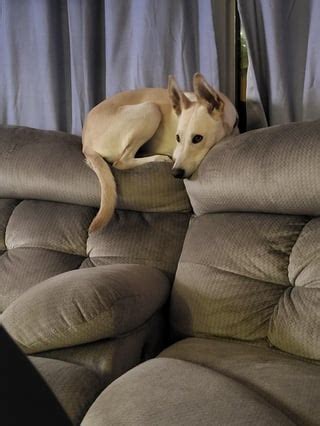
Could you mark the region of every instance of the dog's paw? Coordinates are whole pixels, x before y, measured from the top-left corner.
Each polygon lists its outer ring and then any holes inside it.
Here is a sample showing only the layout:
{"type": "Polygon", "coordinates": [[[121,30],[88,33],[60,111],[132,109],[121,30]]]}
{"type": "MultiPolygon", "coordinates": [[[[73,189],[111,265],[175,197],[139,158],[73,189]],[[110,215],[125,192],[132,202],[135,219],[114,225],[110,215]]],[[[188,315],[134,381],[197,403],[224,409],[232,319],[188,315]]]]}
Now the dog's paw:
{"type": "Polygon", "coordinates": [[[112,168],[113,167],[119,170],[126,170],[132,168],[133,166],[127,162],[119,160],[117,161],[116,161],[112,164],[112,168]]]}
{"type": "Polygon", "coordinates": [[[154,157],[154,161],[161,162],[163,162],[172,163],[173,161],[171,157],[164,155],[155,155],[154,157]]]}

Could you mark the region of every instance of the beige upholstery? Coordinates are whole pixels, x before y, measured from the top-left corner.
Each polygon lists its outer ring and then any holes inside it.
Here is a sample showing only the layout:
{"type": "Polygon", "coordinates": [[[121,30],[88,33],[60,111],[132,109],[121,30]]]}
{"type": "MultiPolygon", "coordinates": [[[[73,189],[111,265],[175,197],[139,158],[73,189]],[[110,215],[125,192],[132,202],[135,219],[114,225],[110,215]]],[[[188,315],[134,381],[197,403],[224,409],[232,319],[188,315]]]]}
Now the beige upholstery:
{"type": "Polygon", "coordinates": [[[136,426],[148,426],[152,425],[167,426],[189,426],[200,425],[241,426],[254,425],[265,426],[276,425],[287,426],[295,424],[290,417],[252,389],[244,384],[214,370],[181,360],[161,358],[149,361],[130,371],[115,381],[105,390],[100,395],[89,410],[81,424],[83,426],[125,425],[136,426]]]}
{"type": "Polygon", "coordinates": [[[160,357],[178,359],[204,366],[227,376],[253,390],[269,403],[287,415],[295,424],[304,425],[319,424],[320,414],[320,407],[318,403],[320,391],[320,365],[299,359],[283,352],[273,349],[262,343],[251,343],[234,340],[221,339],[187,338],[173,345],[161,353],[160,357]]]}
{"type": "Polygon", "coordinates": [[[93,372],[81,366],[53,359],[45,359],[37,357],[30,357],[31,362],[45,379],[50,388],[56,396],[67,414],[74,424],[79,424],[84,415],[88,409],[92,400],[99,394],[103,387],[103,381],[93,372]]]}
{"type": "Polygon", "coordinates": [[[195,218],[190,227],[185,242],[178,268],[172,296],[171,313],[172,325],[176,331],[185,336],[220,336],[251,340],[265,338],[280,349],[305,357],[320,360],[320,321],[318,313],[320,306],[320,277],[318,265],[320,240],[317,236],[320,229],[320,220],[304,216],[245,213],[216,213],[195,218]]]}
{"type": "MultiPolygon", "coordinates": [[[[100,199],[96,176],[85,164],[81,149],[81,141],[79,137],[61,132],[46,131],[22,127],[8,126],[10,127],[1,127],[0,136],[1,167],[0,169],[1,197],[15,199],[33,199],[63,202],[94,207],[98,207],[100,199]]],[[[118,208],[122,209],[149,212],[173,212],[190,211],[190,205],[182,181],[174,179],[170,172],[171,165],[167,163],[155,164],[150,163],[134,170],[126,171],[112,170],[116,175],[118,199],[118,208]]]]}
{"type": "Polygon", "coordinates": [[[226,140],[213,148],[190,180],[184,181],[196,214],[192,219],[187,232],[177,270],[170,300],[171,334],[179,341],[165,349],[158,358],[139,365],[122,376],[105,389],[90,408],[82,423],[83,426],[116,425],[215,425],[219,426],[242,425],[294,425],[315,426],[320,424],[320,269],[319,265],[320,247],[320,122],[297,123],[251,132],[226,140]]]}
{"type": "Polygon", "coordinates": [[[251,131],[236,137],[231,137],[216,145],[208,154],[202,162],[200,167],[190,180],[185,181],[190,200],[196,214],[231,211],[252,211],[276,213],[320,215],[320,200],[318,194],[320,175],[319,163],[320,159],[319,145],[320,125],[320,120],[310,122],[292,123],[251,131]]]}
{"type": "Polygon", "coordinates": [[[172,295],[171,314],[172,327],[182,336],[217,336],[251,340],[263,338],[278,348],[302,357],[320,360],[320,277],[319,258],[320,238],[319,203],[320,183],[319,167],[320,153],[320,120],[308,123],[298,123],[250,132],[223,143],[208,155],[191,181],[186,183],[192,203],[197,211],[205,214],[194,218],[188,232],[180,259],[172,295]]]}
{"type": "Polygon", "coordinates": [[[118,210],[109,225],[98,233],[94,233],[88,237],[87,244],[88,259],[85,260],[83,266],[88,266],[87,260],[90,260],[90,266],[97,266],[116,263],[132,263],[143,264],[159,268],[164,271],[172,277],[175,272],[187,226],[189,221],[189,215],[178,213],[165,214],[159,213],[146,213],[118,210]],[[157,243],[153,243],[157,235],[157,243]]]}
{"type": "Polygon", "coordinates": [[[153,357],[163,349],[163,339],[166,337],[164,333],[166,324],[163,320],[163,316],[160,311],[141,326],[129,333],[119,336],[115,339],[105,339],[80,345],[46,351],[39,354],[42,357],[61,360],[74,364],[82,365],[94,372],[102,379],[105,386],[125,372],[136,365],[140,362],[153,357]]]}
{"type": "Polygon", "coordinates": [[[269,348],[265,343],[250,343],[221,339],[187,338],[169,347],[160,354],[160,358],[141,365],[120,378],[103,391],[89,410],[82,425],[87,426],[111,424],[120,425],[145,426],[153,424],[166,425],[217,425],[221,426],[236,425],[319,425],[320,409],[318,402],[320,390],[320,366],[316,365],[269,348]]]}
{"type": "Polygon", "coordinates": [[[319,294],[320,204],[320,121],[280,126],[248,133],[221,143],[209,153],[192,179],[184,181],[196,214],[189,225],[188,203],[181,182],[173,182],[166,165],[153,164],[135,171],[116,174],[120,193],[119,208],[107,229],[88,237],[86,231],[98,204],[98,183],[90,170],[84,167],[78,138],[67,135],[12,128],[0,131],[3,167],[0,172],[3,185],[0,189],[0,298],[2,314],[0,319],[27,352],[41,351],[38,367],[76,424],[90,407],[82,422],[84,426],[115,425],[294,425],[319,425],[320,373],[320,298],[319,294]],[[134,367],[138,363],[157,354],[162,343],[165,321],[162,310],[169,293],[170,280],[176,271],[170,302],[170,335],[179,341],[161,353],[159,357],[134,367]]]}
{"type": "Polygon", "coordinates": [[[169,164],[149,164],[132,171],[114,171],[118,190],[118,208],[108,228],[88,236],[88,227],[99,207],[99,183],[94,173],[85,165],[80,137],[63,133],[8,126],[0,129],[0,321],[26,353],[39,355],[35,362],[76,425],[101,388],[140,362],[157,354],[164,345],[164,320],[163,307],[168,297],[190,216],[190,206],[183,182],[172,178],[169,164]]]}

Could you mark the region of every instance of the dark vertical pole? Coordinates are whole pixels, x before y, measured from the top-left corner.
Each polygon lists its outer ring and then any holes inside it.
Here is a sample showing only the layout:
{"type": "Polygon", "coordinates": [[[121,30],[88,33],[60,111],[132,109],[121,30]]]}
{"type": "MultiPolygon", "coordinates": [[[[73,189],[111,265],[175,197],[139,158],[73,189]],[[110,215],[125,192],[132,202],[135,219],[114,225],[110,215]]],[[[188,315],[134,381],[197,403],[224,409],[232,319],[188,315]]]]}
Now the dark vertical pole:
{"type": "Polygon", "coordinates": [[[240,72],[241,68],[241,48],[240,25],[240,19],[237,6],[237,2],[236,1],[235,10],[234,24],[235,26],[234,30],[235,32],[235,105],[237,109],[238,110],[239,110],[240,104],[240,96],[241,74],[240,72]]]}
{"type": "Polygon", "coordinates": [[[242,83],[243,85],[243,80],[241,77],[241,71],[242,73],[241,66],[242,62],[241,53],[241,26],[240,15],[239,15],[237,2],[236,0],[235,15],[235,68],[236,66],[235,73],[235,90],[236,94],[235,97],[236,107],[239,114],[239,126],[240,132],[246,132],[246,103],[245,99],[241,99],[241,93],[243,90],[242,83]]]}

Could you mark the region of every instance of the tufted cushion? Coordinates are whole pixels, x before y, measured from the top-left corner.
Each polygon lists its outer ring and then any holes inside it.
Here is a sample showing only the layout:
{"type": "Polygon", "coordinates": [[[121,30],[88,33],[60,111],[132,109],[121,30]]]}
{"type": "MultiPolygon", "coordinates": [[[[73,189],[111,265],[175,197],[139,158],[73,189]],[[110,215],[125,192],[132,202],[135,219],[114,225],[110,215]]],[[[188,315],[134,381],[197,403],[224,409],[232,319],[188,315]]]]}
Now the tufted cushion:
{"type": "MultiPolygon", "coordinates": [[[[90,261],[90,264],[95,266],[114,263],[134,263],[143,264],[159,268],[173,275],[176,269],[177,264],[181,252],[183,240],[189,223],[189,216],[185,214],[179,213],[164,214],[158,213],[143,213],[118,210],[109,224],[101,232],[90,234],[88,239],[87,248],[90,261]]],[[[86,260],[84,266],[89,265],[86,260]]]]}
{"type": "Polygon", "coordinates": [[[89,208],[82,206],[78,206],[67,204],[42,201],[24,200],[14,209],[7,225],[6,236],[6,247],[10,250],[20,247],[35,248],[40,248],[72,254],[80,256],[86,256],[86,252],[87,228],[95,212],[93,208],[89,208]]]}
{"type": "Polygon", "coordinates": [[[142,264],[161,269],[171,277],[175,271],[190,215],[182,213],[148,213],[118,210],[108,227],[98,233],[91,234],[88,240],[87,228],[95,213],[95,208],[69,204],[44,201],[25,200],[21,201],[2,199],[0,206],[2,214],[0,221],[0,312],[5,310],[9,305],[27,290],[36,284],[53,276],[73,269],[118,263],[142,264]]]}
{"type": "MultiPolygon", "coordinates": [[[[152,268],[159,268],[171,278],[175,271],[190,215],[181,213],[148,213],[118,210],[108,227],[99,233],[91,234],[88,240],[87,228],[95,212],[95,208],[48,201],[24,200],[20,201],[1,199],[2,212],[0,234],[2,254],[0,258],[0,309],[3,313],[1,320],[26,351],[36,352],[65,346],[66,341],[70,344],[86,343],[92,339],[110,337],[106,335],[109,326],[105,318],[99,325],[91,323],[91,329],[81,332],[80,328],[74,327],[66,337],[60,339],[61,329],[57,336],[50,334],[51,327],[56,328],[62,317],[66,319],[72,310],[74,294],[80,294],[79,278],[64,279],[62,273],[80,268],[79,275],[83,282],[85,293],[82,297],[89,300],[89,296],[86,292],[95,288],[86,288],[86,282],[92,282],[87,276],[96,272],[84,269],[96,266],[100,269],[106,264],[106,277],[98,277],[97,285],[102,285],[101,291],[108,291],[108,283],[112,278],[112,265],[117,264],[127,272],[129,267],[121,264],[129,264],[130,271],[134,271],[134,265],[141,266],[142,276],[136,283],[137,288],[146,279],[150,278],[150,299],[146,305],[153,309],[158,309],[164,300],[155,307],[152,303],[156,294],[151,291],[156,282],[155,276],[162,273],[152,268]],[[24,331],[26,326],[31,334],[26,337],[24,331]],[[53,310],[47,309],[52,301],[53,310]],[[54,284],[51,288],[50,276],[54,284]],[[99,330],[102,334],[96,335],[99,330]],[[35,345],[28,347],[36,341],[35,345]]],[[[167,296],[168,282],[165,278],[161,290],[167,296]]],[[[111,334],[124,333],[123,329],[118,329],[111,334]]],[[[148,312],[143,320],[147,320],[153,312],[148,312]]],[[[68,324],[73,323],[69,317],[68,324]]]]}
{"type": "Polygon", "coordinates": [[[36,284],[52,276],[80,267],[86,255],[87,229],[95,213],[95,208],[52,202],[28,200],[18,201],[1,199],[2,205],[7,207],[2,209],[3,214],[0,220],[3,221],[2,234],[0,229],[0,242],[3,252],[0,258],[0,312],[4,310],[23,293],[36,284]]]}
{"type": "MultiPolygon", "coordinates": [[[[63,132],[47,131],[22,127],[0,127],[0,158],[1,162],[0,175],[1,188],[0,197],[4,198],[25,199],[25,198],[64,202],[94,207],[98,207],[100,202],[100,196],[98,180],[93,171],[85,165],[80,138],[63,132]]],[[[167,163],[150,163],[132,170],[126,171],[113,170],[117,182],[118,202],[118,208],[122,209],[155,212],[167,212],[190,211],[190,205],[182,181],[173,178],[170,172],[171,165],[167,163]]]]}
{"type": "Polygon", "coordinates": [[[320,177],[319,173],[320,151],[320,121],[304,123],[295,123],[247,133],[224,142],[207,156],[201,165],[198,172],[186,186],[197,214],[203,214],[194,218],[187,234],[178,268],[172,295],[171,314],[172,325],[178,333],[188,336],[219,336],[247,340],[267,339],[275,347],[299,356],[320,360],[320,273],[319,260],[320,238],[320,218],[314,216],[320,213],[320,177]]]}
{"type": "Polygon", "coordinates": [[[4,252],[0,259],[0,312],[5,310],[9,305],[30,288],[48,278],[67,271],[78,268],[83,261],[83,257],[40,248],[29,248],[18,248],[4,252]]]}
{"type": "MultiPolygon", "coordinates": [[[[108,227],[89,236],[87,230],[99,204],[99,186],[95,174],[84,164],[80,138],[60,132],[51,132],[27,128],[10,127],[0,127],[0,306],[1,320],[26,352],[46,351],[118,336],[150,322],[150,318],[162,305],[168,295],[169,281],[175,272],[189,218],[190,207],[183,183],[174,179],[169,172],[170,164],[151,164],[128,171],[115,171],[119,195],[117,211],[108,227]]],[[[151,324],[145,330],[156,329],[151,324]]],[[[155,345],[158,338],[151,337],[155,345]]]]}
{"type": "Polygon", "coordinates": [[[1,161],[0,176],[1,185],[0,192],[0,312],[4,311],[17,298],[36,284],[58,274],[74,269],[118,263],[129,263],[147,265],[162,269],[172,277],[175,271],[188,223],[190,205],[182,182],[173,178],[169,172],[168,164],[151,164],[128,171],[115,171],[119,194],[118,207],[129,210],[118,210],[109,226],[100,232],[88,235],[87,230],[99,204],[99,186],[96,176],[84,163],[81,151],[81,141],[79,137],[60,132],[45,131],[23,127],[0,127],[0,157],[1,161]]]}
{"type": "Polygon", "coordinates": [[[172,325],[180,333],[187,336],[224,336],[247,340],[266,338],[276,347],[300,356],[320,360],[320,290],[319,253],[320,239],[316,238],[320,228],[319,218],[315,219],[304,216],[294,216],[246,213],[218,213],[200,216],[194,219],[187,235],[178,268],[172,295],[171,311],[172,325]],[[316,226],[317,232],[312,231],[316,226]]]}
{"type": "Polygon", "coordinates": [[[320,215],[319,183],[320,179],[320,120],[312,122],[292,123],[248,132],[236,137],[229,138],[215,146],[208,154],[202,162],[198,170],[190,180],[184,180],[194,210],[196,214],[225,211],[250,211],[295,214],[320,215]]]}

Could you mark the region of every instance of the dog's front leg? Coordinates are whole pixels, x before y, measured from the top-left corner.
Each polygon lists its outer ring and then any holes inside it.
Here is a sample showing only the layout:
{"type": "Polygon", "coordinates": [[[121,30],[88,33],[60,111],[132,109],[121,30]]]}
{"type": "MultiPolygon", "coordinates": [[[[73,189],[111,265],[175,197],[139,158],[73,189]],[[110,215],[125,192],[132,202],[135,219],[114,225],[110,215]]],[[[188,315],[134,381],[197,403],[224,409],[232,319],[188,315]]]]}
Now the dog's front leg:
{"type": "Polygon", "coordinates": [[[122,170],[134,168],[151,162],[168,162],[172,163],[172,159],[169,157],[165,155],[151,155],[153,156],[141,157],[142,158],[128,157],[122,156],[119,160],[113,163],[113,167],[122,170]]]}

